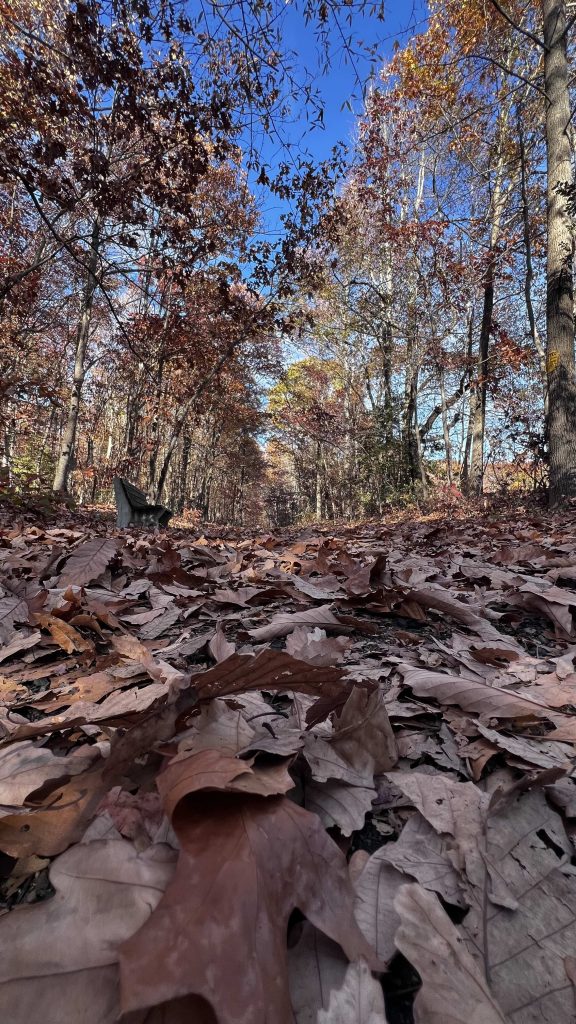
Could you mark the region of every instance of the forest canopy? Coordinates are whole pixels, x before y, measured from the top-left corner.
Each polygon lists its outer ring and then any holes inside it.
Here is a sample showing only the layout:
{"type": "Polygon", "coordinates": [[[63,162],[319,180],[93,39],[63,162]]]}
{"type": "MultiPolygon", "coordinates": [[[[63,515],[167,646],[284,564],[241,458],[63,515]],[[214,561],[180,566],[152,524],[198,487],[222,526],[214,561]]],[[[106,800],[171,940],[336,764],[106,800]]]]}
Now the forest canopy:
{"type": "Polygon", "coordinates": [[[274,1],[199,5],[162,0],[0,0],[0,411],[2,492],[13,498],[50,491],[82,503],[110,503],[113,476],[125,476],[156,500],[209,521],[277,526],[310,520],[379,516],[389,504],[514,489],[546,490],[554,504],[576,497],[576,401],[572,275],[573,225],[573,19],[562,2],[430,0],[421,20],[392,44],[361,43],[354,28],[359,13],[386,29],[386,7],[311,0],[290,9],[274,1]],[[358,115],[341,126],[353,142],[320,158],[309,141],[325,122],[322,86],[345,56],[360,70],[358,115]],[[284,40],[285,17],[298,18],[318,51],[317,67],[310,68],[284,40]]]}

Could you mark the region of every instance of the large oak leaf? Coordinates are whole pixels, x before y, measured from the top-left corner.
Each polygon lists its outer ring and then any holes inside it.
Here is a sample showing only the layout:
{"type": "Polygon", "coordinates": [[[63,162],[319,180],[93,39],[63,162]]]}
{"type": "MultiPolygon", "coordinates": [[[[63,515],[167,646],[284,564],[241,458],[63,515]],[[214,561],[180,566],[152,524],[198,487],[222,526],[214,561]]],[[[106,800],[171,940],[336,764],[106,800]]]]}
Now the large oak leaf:
{"type": "Polygon", "coordinates": [[[134,933],[148,917],[173,873],[175,854],[169,846],[154,846],[139,854],[132,844],[123,840],[104,840],[74,847],[59,857],[50,868],[50,878],[57,892],[53,898],[29,907],[21,907],[0,919],[0,941],[3,951],[0,967],[0,1019],[11,1024],[63,1024],[74,1021],[84,1024],[114,1024],[118,1019],[118,981],[117,950],[120,943],[134,933]]]}
{"type": "MultiPolygon", "coordinates": [[[[150,920],[121,949],[121,999],[124,1012],[140,1010],[195,993],[210,1002],[220,1024],[285,1024],[292,1016],[288,984],[286,938],[289,917],[296,907],[317,927],[340,945],[351,960],[364,955],[373,966],[381,966],[354,921],[352,889],[343,855],[324,830],[318,818],[283,797],[262,797],[237,793],[198,793],[185,797],[181,772],[163,788],[165,805],[174,809],[173,823],[181,848],[176,874],[150,920]]],[[[219,784],[207,776],[208,786],[219,784]]]]}

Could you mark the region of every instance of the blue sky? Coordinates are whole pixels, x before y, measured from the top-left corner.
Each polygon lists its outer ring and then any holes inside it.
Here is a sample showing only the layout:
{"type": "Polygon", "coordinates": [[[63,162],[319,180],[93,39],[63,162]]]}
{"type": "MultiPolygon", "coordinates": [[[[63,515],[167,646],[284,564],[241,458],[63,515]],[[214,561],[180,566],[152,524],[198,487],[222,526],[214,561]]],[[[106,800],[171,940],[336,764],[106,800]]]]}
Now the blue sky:
{"type": "MultiPolygon", "coordinates": [[[[333,26],[330,33],[330,59],[328,71],[321,73],[322,56],[313,25],[305,25],[299,4],[288,1],[282,15],[282,41],[285,51],[294,51],[294,73],[297,78],[313,77],[315,86],[321,96],[324,114],[322,127],[313,127],[307,122],[305,105],[301,96],[294,96],[287,90],[292,110],[292,118],[278,125],[283,140],[264,135],[257,144],[261,160],[274,172],[280,163],[290,160],[290,155],[305,154],[317,162],[329,157],[334,146],[340,142],[351,144],[354,139],[357,121],[363,110],[363,90],[370,79],[393,54],[395,43],[403,47],[412,36],[425,29],[427,6],[426,0],[385,0],[385,18],[383,22],[368,14],[353,13],[351,23],[343,25],[345,34],[355,40],[355,53],[351,59],[344,54],[342,42],[333,26]],[[373,61],[366,49],[376,47],[377,58],[373,61]],[[286,140],[293,146],[291,150],[285,147],[286,140]]],[[[276,236],[282,232],[279,217],[285,204],[256,185],[256,173],[249,175],[250,184],[256,194],[263,217],[262,236],[276,236]]],[[[344,15],[349,12],[344,4],[339,7],[344,15]]]]}
{"type": "MultiPolygon", "coordinates": [[[[341,43],[336,32],[332,30],[332,62],[328,73],[318,77],[317,83],[324,100],[324,130],[317,129],[307,136],[308,145],[319,159],[328,155],[333,145],[342,138],[345,142],[352,137],[356,116],[362,112],[362,87],[392,54],[395,41],[403,46],[411,36],[424,29],[427,7],[426,0],[385,0],[385,19],[382,23],[373,16],[354,13],[351,25],[343,28],[359,42],[368,46],[377,45],[379,60],[374,65],[359,45],[353,63],[345,61],[341,43]],[[353,112],[342,108],[346,101],[350,102],[353,112]]],[[[313,72],[318,66],[318,49],[312,26],[304,26],[298,11],[287,4],[288,13],[284,25],[284,41],[287,48],[297,51],[302,67],[313,72]]],[[[303,118],[299,129],[306,126],[303,118]]]]}

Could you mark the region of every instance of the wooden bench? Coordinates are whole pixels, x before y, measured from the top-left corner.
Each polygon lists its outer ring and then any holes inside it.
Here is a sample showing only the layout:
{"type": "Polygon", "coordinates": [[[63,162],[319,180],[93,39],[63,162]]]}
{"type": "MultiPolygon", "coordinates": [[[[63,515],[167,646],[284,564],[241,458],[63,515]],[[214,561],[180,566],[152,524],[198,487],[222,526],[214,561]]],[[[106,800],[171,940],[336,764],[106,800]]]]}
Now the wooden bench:
{"type": "Polygon", "coordinates": [[[150,504],[145,494],[125,479],[120,477],[115,477],[113,483],[117,512],[117,526],[122,529],[131,525],[149,528],[166,527],[173,514],[171,510],[161,505],[150,504]]]}

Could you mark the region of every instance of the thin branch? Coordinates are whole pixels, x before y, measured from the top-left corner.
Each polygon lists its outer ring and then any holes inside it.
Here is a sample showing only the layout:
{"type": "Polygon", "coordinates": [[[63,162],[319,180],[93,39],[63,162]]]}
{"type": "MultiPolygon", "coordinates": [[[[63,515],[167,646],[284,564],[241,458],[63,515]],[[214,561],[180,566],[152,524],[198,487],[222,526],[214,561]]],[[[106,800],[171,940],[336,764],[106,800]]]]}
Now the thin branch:
{"type": "Polygon", "coordinates": [[[490,1],[494,7],[507,22],[518,32],[528,38],[546,52],[548,52],[548,46],[537,36],[516,23],[507,12],[503,9],[498,0],[490,0],[490,1]]]}

